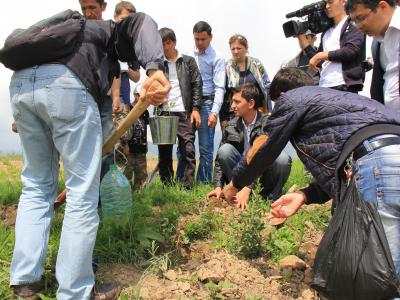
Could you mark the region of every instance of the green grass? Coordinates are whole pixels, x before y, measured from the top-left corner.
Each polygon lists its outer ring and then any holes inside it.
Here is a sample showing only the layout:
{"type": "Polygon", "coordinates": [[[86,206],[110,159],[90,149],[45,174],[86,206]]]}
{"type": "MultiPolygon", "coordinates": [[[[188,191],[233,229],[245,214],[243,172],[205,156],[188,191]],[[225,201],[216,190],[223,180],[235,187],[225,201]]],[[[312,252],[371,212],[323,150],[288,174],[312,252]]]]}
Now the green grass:
{"type": "Polygon", "coordinates": [[[13,247],[14,241],[14,231],[9,229],[4,225],[0,222],[0,299],[6,299],[11,296],[8,289],[9,283],[9,270],[13,247]]]}
{"type": "Polygon", "coordinates": [[[21,162],[21,158],[15,155],[9,156],[0,155],[0,204],[7,205],[13,204],[17,203],[22,189],[22,185],[20,179],[20,168],[15,167],[15,161],[21,162]]]}
{"type": "MultiPolygon", "coordinates": [[[[261,198],[258,187],[253,195],[249,205],[249,209],[240,214],[235,210],[224,216],[219,215],[205,205],[205,197],[212,187],[208,185],[197,184],[192,191],[186,191],[178,184],[164,187],[158,179],[149,188],[133,194],[133,205],[123,218],[102,220],[98,231],[94,254],[99,260],[101,264],[124,263],[150,265],[162,272],[175,261],[175,245],[178,221],[181,216],[185,216],[189,219],[183,226],[183,240],[187,245],[201,239],[211,239],[213,247],[225,249],[234,254],[246,258],[267,256],[275,260],[290,254],[296,254],[304,233],[304,224],[307,220],[313,223],[316,229],[325,229],[330,216],[328,208],[319,207],[311,212],[303,209],[287,221],[285,226],[270,231],[267,236],[263,232],[265,228],[265,214],[270,210],[271,202],[261,198]]],[[[0,176],[0,205],[11,205],[17,203],[21,191],[20,168],[16,167],[16,162],[21,158],[14,156],[0,156],[0,165],[3,169],[0,176]]],[[[11,299],[12,295],[9,287],[9,270],[14,241],[14,228],[6,226],[0,222],[0,299],[11,299]]],[[[41,299],[54,299],[56,290],[54,271],[63,217],[63,206],[56,213],[50,234],[48,254],[45,269],[45,277],[48,287],[41,299]]],[[[298,160],[294,160],[290,177],[284,188],[285,191],[295,183],[300,188],[309,182],[309,178],[305,178],[302,163],[298,160]]],[[[63,178],[60,176],[59,190],[64,188],[63,178]]],[[[217,293],[215,287],[209,286],[210,294],[217,293]]],[[[261,299],[250,294],[248,299],[261,299]]]]}
{"type": "Polygon", "coordinates": [[[295,185],[299,188],[301,188],[307,185],[312,182],[313,178],[312,177],[309,173],[304,171],[304,167],[302,163],[299,159],[294,159],[292,162],[291,171],[290,175],[287,181],[284,186],[283,191],[287,192],[289,188],[295,185]]]}
{"type": "MultiPolygon", "coordinates": [[[[0,205],[9,205],[18,203],[19,198],[22,190],[21,176],[22,164],[22,158],[17,155],[0,155],[0,205]]],[[[65,187],[64,183],[63,172],[60,172],[59,179],[59,184],[58,189],[60,193],[65,187]]]]}

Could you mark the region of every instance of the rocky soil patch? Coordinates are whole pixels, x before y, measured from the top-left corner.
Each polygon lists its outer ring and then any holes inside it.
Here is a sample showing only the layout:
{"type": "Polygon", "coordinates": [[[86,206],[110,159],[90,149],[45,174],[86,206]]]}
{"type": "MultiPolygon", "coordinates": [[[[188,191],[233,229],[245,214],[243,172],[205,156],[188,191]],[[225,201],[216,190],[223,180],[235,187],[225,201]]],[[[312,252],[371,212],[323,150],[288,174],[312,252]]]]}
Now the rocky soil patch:
{"type": "MultiPolygon", "coordinates": [[[[311,300],[323,299],[309,287],[312,279],[312,267],[318,245],[324,233],[315,229],[312,222],[305,222],[305,233],[300,246],[298,256],[290,255],[277,262],[272,262],[266,257],[249,260],[232,255],[223,250],[217,250],[213,247],[212,240],[196,241],[184,246],[180,237],[185,224],[193,220],[193,216],[183,216],[177,226],[177,246],[179,257],[179,263],[173,268],[163,273],[147,272],[137,268],[118,265],[109,266],[99,271],[102,276],[118,282],[124,286],[124,293],[130,299],[150,299],[154,300],[163,299],[248,299],[283,300],[288,299],[311,300]]],[[[224,216],[232,213],[236,209],[225,202],[213,199],[205,204],[213,213],[224,216]]]]}

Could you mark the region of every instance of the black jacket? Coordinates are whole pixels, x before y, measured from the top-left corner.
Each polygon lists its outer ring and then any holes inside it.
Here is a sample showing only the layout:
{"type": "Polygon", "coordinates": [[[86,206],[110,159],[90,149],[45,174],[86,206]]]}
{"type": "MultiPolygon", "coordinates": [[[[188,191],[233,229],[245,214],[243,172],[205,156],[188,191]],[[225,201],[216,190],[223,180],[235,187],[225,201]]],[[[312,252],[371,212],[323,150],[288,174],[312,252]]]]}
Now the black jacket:
{"type": "Polygon", "coordinates": [[[249,184],[265,170],[279,155],[289,140],[294,147],[300,159],[317,181],[304,190],[307,196],[308,203],[317,202],[323,202],[331,198],[337,199],[339,194],[339,176],[337,171],[344,161],[358,144],[369,137],[380,134],[389,133],[400,134],[400,118],[397,113],[374,100],[352,93],[339,91],[327,88],[309,86],[290,90],[277,99],[274,110],[263,128],[263,133],[254,141],[252,147],[234,170],[233,181],[235,187],[241,188],[249,184]]]}
{"type": "MultiPolygon", "coordinates": [[[[244,126],[241,117],[236,117],[228,122],[222,134],[222,137],[219,148],[224,144],[228,143],[235,147],[238,151],[243,154],[244,150],[244,126]]],[[[227,180],[223,173],[220,165],[218,161],[218,154],[215,160],[214,175],[214,187],[222,187],[227,180]]],[[[257,111],[256,122],[251,132],[250,137],[250,141],[254,139],[261,132],[262,128],[262,123],[269,117],[257,111]]]]}
{"type": "MultiPolygon", "coordinates": [[[[349,16],[343,25],[340,36],[340,49],[333,51],[329,51],[328,56],[329,61],[342,63],[342,69],[344,80],[347,86],[352,86],[359,85],[361,91],[365,77],[365,70],[361,63],[365,60],[366,52],[366,39],[365,35],[356,29],[351,23],[350,17],[349,16]]],[[[321,42],[317,51],[313,47],[309,46],[304,49],[309,57],[313,57],[317,53],[323,51],[323,45],[322,41],[326,31],[322,33],[321,42]]]]}
{"type": "Polygon", "coordinates": [[[147,126],[149,123],[149,113],[147,109],[138,119],[132,126],[132,136],[130,140],[128,142],[129,148],[129,152],[132,153],[147,153],[148,149],[147,136],[147,126]]]}
{"type": "Polygon", "coordinates": [[[163,69],[163,51],[161,39],[157,29],[157,24],[148,16],[142,13],[137,13],[126,18],[119,23],[115,23],[110,21],[86,20],[82,42],[78,46],[74,53],[57,61],[64,64],[75,73],[95,99],[97,103],[101,105],[102,101],[106,96],[110,88],[112,80],[115,76],[119,76],[119,66],[118,59],[122,61],[139,61],[140,65],[147,70],[154,69],[163,69]]]}
{"type": "MultiPolygon", "coordinates": [[[[176,60],[176,67],[178,79],[184,106],[186,112],[190,114],[194,110],[200,111],[202,103],[202,80],[201,75],[195,60],[192,56],[182,55],[176,60]]],[[[164,63],[165,71],[167,78],[169,78],[168,62],[165,59],[164,63]]]]}

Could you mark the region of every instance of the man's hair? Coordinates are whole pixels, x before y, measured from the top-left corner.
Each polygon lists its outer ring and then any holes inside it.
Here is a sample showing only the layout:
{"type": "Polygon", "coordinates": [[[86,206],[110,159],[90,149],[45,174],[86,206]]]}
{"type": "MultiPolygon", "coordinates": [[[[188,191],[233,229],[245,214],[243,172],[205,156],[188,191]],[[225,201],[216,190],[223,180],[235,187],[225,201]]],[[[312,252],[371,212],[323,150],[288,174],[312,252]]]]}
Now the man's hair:
{"type": "Polygon", "coordinates": [[[245,83],[234,88],[232,92],[232,96],[237,93],[241,93],[241,97],[242,97],[248,101],[249,101],[254,98],[255,104],[254,108],[256,109],[262,106],[261,99],[262,99],[261,94],[261,92],[259,88],[256,84],[252,83],[245,83]]]}
{"type": "Polygon", "coordinates": [[[306,86],[314,85],[312,77],[306,72],[298,68],[281,68],[278,72],[273,79],[270,86],[269,90],[269,94],[272,100],[278,99],[281,94],[288,91],[299,87],[306,86]]]}
{"type": "Polygon", "coordinates": [[[364,5],[365,7],[370,9],[373,10],[377,7],[380,1],[384,1],[388,3],[391,7],[395,7],[397,3],[397,1],[395,0],[347,0],[345,6],[346,13],[349,14],[353,11],[356,5],[361,4],[359,5],[364,5]]]}
{"type": "Polygon", "coordinates": [[[231,36],[229,40],[229,45],[230,45],[235,41],[237,41],[243,46],[247,49],[248,49],[248,43],[247,38],[240,34],[236,34],[232,36],[231,36]]]}
{"type": "Polygon", "coordinates": [[[212,36],[212,29],[210,25],[206,22],[204,21],[200,21],[196,23],[193,28],[193,33],[208,32],[206,33],[210,36],[212,36]]]}
{"type": "Polygon", "coordinates": [[[163,43],[168,41],[172,41],[172,42],[176,43],[176,37],[174,31],[172,29],[165,27],[159,30],[160,35],[163,43]]]}
{"type": "MultiPolygon", "coordinates": [[[[96,0],[96,1],[99,5],[103,5],[105,1],[103,0],[96,0]]],[[[81,2],[80,0],[78,1],[81,2]]]]}
{"type": "Polygon", "coordinates": [[[115,5],[114,15],[117,16],[121,14],[124,9],[128,11],[131,14],[136,13],[136,9],[134,5],[131,2],[127,1],[121,1],[115,5]]]}

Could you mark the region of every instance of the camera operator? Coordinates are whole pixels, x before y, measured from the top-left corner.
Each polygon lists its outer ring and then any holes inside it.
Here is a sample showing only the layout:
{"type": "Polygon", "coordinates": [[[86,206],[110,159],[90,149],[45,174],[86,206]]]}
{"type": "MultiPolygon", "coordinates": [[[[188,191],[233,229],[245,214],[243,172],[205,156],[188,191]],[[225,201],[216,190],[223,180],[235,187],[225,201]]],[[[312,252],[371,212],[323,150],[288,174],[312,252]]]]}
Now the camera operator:
{"type": "Polygon", "coordinates": [[[356,93],[362,90],[365,73],[362,62],[365,58],[365,35],[357,30],[352,24],[350,19],[347,15],[344,8],[346,0],[326,0],[326,15],[333,20],[333,25],[322,33],[320,46],[317,51],[313,48],[303,34],[298,36],[301,47],[307,54],[311,58],[309,62],[310,67],[316,71],[320,70],[320,77],[319,86],[328,87],[339,90],[354,92],[356,93]]]}
{"type": "Polygon", "coordinates": [[[318,48],[313,45],[317,39],[316,34],[311,31],[312,30],[307,30],[304,34],[297,35],[297,36],[301,50],[296,56],[284,64],[280,67],[291,67],[302,68],[312,76],[314,81],[315,85],[318,85],[319,81],[319,76],[317,72],[312,69],[308,67],[310,58],[307,54],[307,52],[303,49],[310,45],[316,52],[318,48]],[[307,43],[302,42],[304,38],[307,40],[307,43]],[[299,35],[303,35],[300,39],[299,35]]]}

